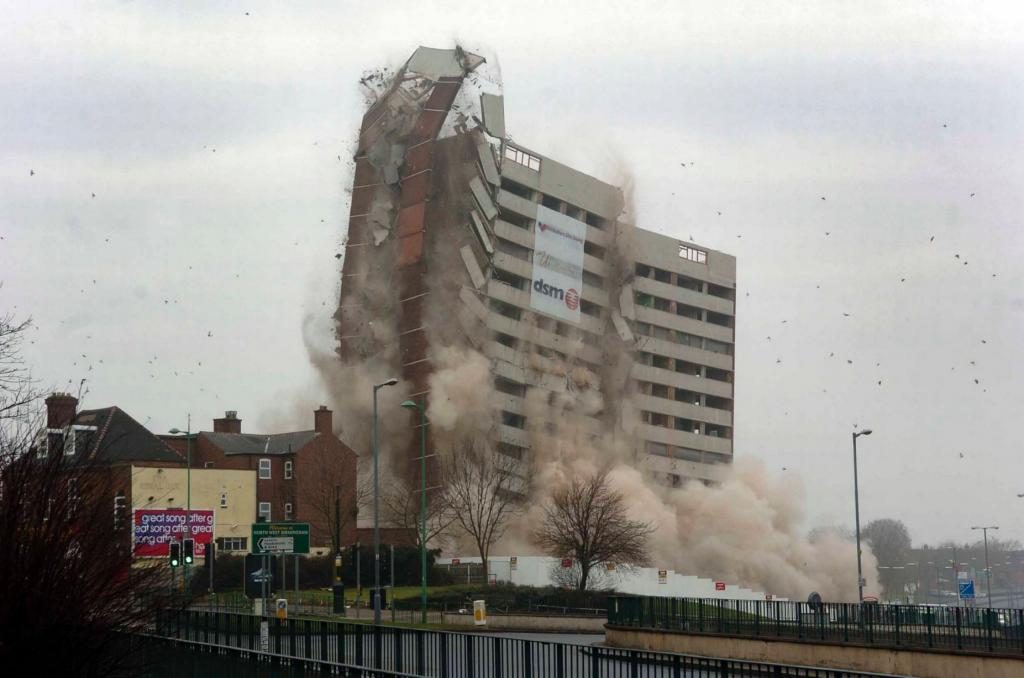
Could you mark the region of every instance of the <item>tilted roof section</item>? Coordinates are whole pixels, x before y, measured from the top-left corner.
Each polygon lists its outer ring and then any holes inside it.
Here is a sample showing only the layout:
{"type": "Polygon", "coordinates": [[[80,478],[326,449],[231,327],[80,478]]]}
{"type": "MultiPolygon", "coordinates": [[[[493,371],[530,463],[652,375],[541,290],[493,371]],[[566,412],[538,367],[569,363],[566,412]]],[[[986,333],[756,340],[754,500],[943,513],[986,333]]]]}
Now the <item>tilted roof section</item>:
{"type": "Polygon", "coordinates": [[[80,426],[96,426],[96,431],[77,430],[74,435],[84,441],[76,440],[76,454],[82,442],[87,441],[81,449],[87,453],[89,458],[100,463],[107,463],[145,461],[180,463],[185,461],[181,456],[140,423],[118,407],[114,406],[105,408],[79,411],[73,423],[80,426]]]}
{"type": "Polygon", "coordinates": [[[320,434],[316,430],[272,434],[256,434],[234,433],[203,432],[199,433],[227,455],[282,455],[296,453],[303,447],[320,434]]]}

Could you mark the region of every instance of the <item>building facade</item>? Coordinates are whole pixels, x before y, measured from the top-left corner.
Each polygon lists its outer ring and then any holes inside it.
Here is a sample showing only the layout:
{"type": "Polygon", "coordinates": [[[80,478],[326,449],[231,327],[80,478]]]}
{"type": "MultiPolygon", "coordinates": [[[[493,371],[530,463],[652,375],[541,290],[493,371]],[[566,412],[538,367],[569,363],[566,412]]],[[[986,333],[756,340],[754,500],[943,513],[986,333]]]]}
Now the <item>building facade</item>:
{"type": "Polygon", "coordinates": [[[214,514],[214,527],[213,538],[219,552],[248,552],[251,535],[251,524],[256,521],[256,472],[251,470],[204,468],[158,468],[132,465],[131,472],[130,506],[134,509],[181,509],[189,506],[194,510],[211,510],[214,514]]]}
{"type": "MultiPolygon", "coordinates": [[[[398,374],[409,397],[430,402],[437,373],[453,368],[451,355],[483,354],[490,363],[493,392],[486,393],[494,420],[489,443],[499,452],[520,460],[557,453],[561,445],[593,444],[632,462],[663,483],[675,487],[688,480],[718,483],[733,455],[736,260],[730,255],[626,223],[622,190],[508,139],[499,82],[483,58],[460,50],[420,48],[394,77],[380,77],[360,130],[337,321],[340,359],[348,366],[368,365],[373,372],[398,374]]],[[[417,440],[404,449],[410,477],[416,474],[417,440]]]]}
{"type": "MultiPolygon", "coordinates": [[[[356,540],[357,485],[355,453],[333,433],[333,412],[322,406],[313,412],[314,427],[310,430],[266,434],[242,433],[242,420],[231,410],[213,421],[213,431],[198,432],[192,436],[192,467],[203,471],[228,469],[253,473],[255,486],[250,508],[253,521],[273,522],[290,521],[310,523],[312,548],[325,549],[333,547],[336,534],[343,546],[356,540]]],[[[188,454],[186,437],[164,437],[183,457],[188,454]]],[[[209,498],[220,505],[223,499],[214,488],[209,498]]],[[[231,546],[245,551],[250,546],[233,540],[231,546]]],[[[248,537],[251,522],[243,534],[231,535],[234,539],[248,537]]]]}

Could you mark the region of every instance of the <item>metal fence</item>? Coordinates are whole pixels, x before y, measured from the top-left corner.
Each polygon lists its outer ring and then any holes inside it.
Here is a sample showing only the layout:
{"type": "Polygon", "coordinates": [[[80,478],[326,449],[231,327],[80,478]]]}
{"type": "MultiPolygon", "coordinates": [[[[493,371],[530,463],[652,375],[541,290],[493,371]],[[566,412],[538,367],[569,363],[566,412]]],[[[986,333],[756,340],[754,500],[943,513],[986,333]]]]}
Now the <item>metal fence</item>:
{"type": "Polygon", "coordinates": [[[769,676],[813,678],[860,678],[880,675],[854,671],[751,662],[559,642],[552,642],[489,634],[459,633],[321,620],[268,618],[239,614],[217,613],[193,610],[170,610],[160,613],[154,635],[191,649],[220,655],[233,654],[242,658],[357,676],[411,675],[424,678],[533,677],[713,678],[718,677],[743,678],[769,676]]]}
{"type": "Polygon", "coordinates": [[[996,653],[1006,655],[1024,655],[1024,609],[973,608],[865,603],[823,603],[816,606],[803,602],[617,596],[609,599],[608,622],[609,626],[652,628],[689,633],[702,633],[876,646],[891,648],[916,647],[942,649],[946,651],[996,653]]]}

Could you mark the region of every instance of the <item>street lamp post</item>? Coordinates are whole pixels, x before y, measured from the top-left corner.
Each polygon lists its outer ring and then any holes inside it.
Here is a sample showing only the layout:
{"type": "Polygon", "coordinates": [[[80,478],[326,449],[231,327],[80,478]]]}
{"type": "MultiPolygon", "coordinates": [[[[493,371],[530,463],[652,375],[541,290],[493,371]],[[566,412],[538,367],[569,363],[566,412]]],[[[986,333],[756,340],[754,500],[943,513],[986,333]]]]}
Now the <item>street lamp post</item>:
{"type": "Polygon", "coordinates": [[[857,438],[862,435],[866,436],[872,433],[871,428],[852,433],[854,473],[855,493],[855,519],[858,583],[859,601],[863,603],[864,578],[862,572],[862,559],[859,514],[859,495],[857,461],[857,438]]]}
{"type": "MultiPolygon", "coordinates": [[[[188,530],[188,538],[192,539],[191,503],[190,499],[191,495],[191,449],[190,412],[187,415],[187,427],[184,432],[186,436],[187,458],[187,492],[186,515],[186,523],[188,530]]],[[[186,560],[183,564],[184,568],[183,580],[186,586],[188,585],[188,578],[189,564],[186,560]]],[[[183,432],[177,428],[173,428],[168,432],[173,435],[177,435],[183,432]]]]}
{"type": "Polygon", "coordinates": [[[988,606],[990,608],[992,607],[991,588],[991,570],[989,564],[989,558],[987,542],[987,530],[998,530],[999,526],[972,526],[971,530],[982,530],[983,534],[985,554],[986,576],[986,582],[988,606]]]}
{"type": "Polygon", "coordinates": [[[420,414],[420,473],[421,477],[420,500],[420,550],[421,572],[421,624],[427,624],[427,571],[426,542],[427,538],[426,527],[427,504],[426,499],[426,432],[427,420],[424,404],[418,403],[411,400],[407,400],[400,404],[403,408],[416,409],[420,414]]]}
{"type": "Polygon", "coordinates": [[[386,386],[392,386],[398,383],[398,379],[392,378],[382,383],[373,385],[373,435],[372,446],[374,470],[374,625],[380,625],[381,621],[380,586],[380,543],[379,520],[379,456],[378,433],[378,417],[377,394],[378,390],[386,386]]]}

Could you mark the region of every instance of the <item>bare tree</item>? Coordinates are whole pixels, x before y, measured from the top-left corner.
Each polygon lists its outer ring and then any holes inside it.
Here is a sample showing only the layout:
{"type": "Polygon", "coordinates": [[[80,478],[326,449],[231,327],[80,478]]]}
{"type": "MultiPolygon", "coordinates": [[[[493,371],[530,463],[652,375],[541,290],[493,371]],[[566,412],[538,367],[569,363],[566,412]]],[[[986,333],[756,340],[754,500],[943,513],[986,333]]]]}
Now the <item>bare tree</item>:
{"type": "Polygon", "coordinates": [[[649,523],[629,519],[625,497],[608,485],[608,470],[602,470],[588,477],[574,479],[567,485],[556,491],[544,509],[544,519],[533,534],[537,544],[556,557],[572,557],[577,577],[575,587],[579,590],[586,590],[593,569],[598,565],[610,563],[620,566],[643,566],[649,563],[647,544],[653,529],[649,523]]]}
{"type": "Polygon", "coordinates": [[[42,395],[33,381],[21,354],[21,342],[32,325],[31,319],[18,320],[12,314],[0,315],[0,422],[25,421],[28,417],[29,408],[42,395]]]}
{"type": "Polygon", "coordinates": [[[495,452],[485,445],[475,441],[465,441],[451,449],[444,462],[443,474],[445,501],[453,514],[456,522],[473,540],[481,557],[485,576],[487,575],[488,559],[491,547],[505,532],[510,518],[520,511],[520,496],[518,492],[521,482],[517,474],[517,462],[508,456],[495,452]]]}
{"type": "Polygon", "coordinates": [[[93,460],[70,445],[68,431],[48,429],[35,418],[16,428],[4,427],[0,433],[0,561],[0,594],[6,602],[0,608],[0,663],[15,666],[25,657],[32,657],[33,671],[41,675],[109,675],[133,670],[129,664],[137,658],[125,648],[126,635],[149,628],[155,619],[156,605],[168,602],[169,584],[161,567],[133,567],[131,555],[131,514],[127,508],[115,519],[115,495],[123,480],[118,468],[93,460]],[[54,642],[59,642],[60,651],[54,651],[54,642]]]}
{"type": "Polygon", "coordinates": [[[297,472],[301,471],[308,480],[309,493],[304,493],[304,500],[313,517],[312,522],[322,527],[330,542],[333,553],[337,553],[342,545],[338,540],[343,540],[346,529],[356,521],[359,509],[372,493],[372,484],[366,474],[352,474],[341,459],[323,453],[296,460],[297,472]]]}
{"type": "MultiPolygon", "coordinates": [[[[386,518],[393,526],[411,532],[416,536],[414,542],[417,548],[421,545],[420,502],[421,489],[419,482],[414,482],[406,476],[392,477],[384,484],[381,494],[381,502],[386,518]]],[[[426,545],[448,533],[455,519],[454,513],[447,503],[445,494],[438,491],[427,491],[426,531],[426,545]]]]}

